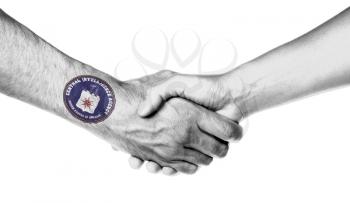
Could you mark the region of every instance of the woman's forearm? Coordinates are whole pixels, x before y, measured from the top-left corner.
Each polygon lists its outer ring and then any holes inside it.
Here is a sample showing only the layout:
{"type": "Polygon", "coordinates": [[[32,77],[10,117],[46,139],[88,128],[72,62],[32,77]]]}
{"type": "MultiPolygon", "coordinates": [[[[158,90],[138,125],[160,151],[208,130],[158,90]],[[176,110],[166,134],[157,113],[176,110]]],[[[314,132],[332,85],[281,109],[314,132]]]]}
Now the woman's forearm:
{"type": "Polygon", "coordinates": [[[227,83],[230,87],[236,103],[245,115],[249,115],[255,112],[307,95],[320,91],[350,83],[350,10],[349,8],[320,26],[306,34],[292,41],[272,50],[232,71],[225,76],[227,83]]]}

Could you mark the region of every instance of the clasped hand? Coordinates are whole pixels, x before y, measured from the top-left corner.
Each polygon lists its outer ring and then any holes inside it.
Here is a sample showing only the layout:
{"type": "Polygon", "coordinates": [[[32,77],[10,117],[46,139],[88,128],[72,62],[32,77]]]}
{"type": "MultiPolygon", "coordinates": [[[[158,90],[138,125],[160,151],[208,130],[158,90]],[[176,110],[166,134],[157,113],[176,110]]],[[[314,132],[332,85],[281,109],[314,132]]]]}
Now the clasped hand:
{"type": "Polygon", "coordinates": [[[220,76],[192,76],[182,75],[169,71],[161,71],[161,72],[139,79],[126,82],[123,86],[128,90],[129,104],[119,104],[119,109],[114,114],[123,113],[127,119],[119,120],[113,120],[113,114],[111,123],[112,132],[119,134],[118,139],[112,139],[111,142],[114,149],[121,149],[131,154],[129,161],[132,168],[139,168],[145,160],[149,162],[145,165],[150,172],[155,172],[162,170],[164,174],[170,175],[177,172],[194,173],[200,165],[209,165],[215,157],[224,157],[227,153],[229,146],[229,141],[240,139],[242,135],[242,130],[237,121],[241,119],[242,115],[232,100],[229,92],[222,85],[220,76]],[[123,129],[117,126],[124,126],[123,129]]]}

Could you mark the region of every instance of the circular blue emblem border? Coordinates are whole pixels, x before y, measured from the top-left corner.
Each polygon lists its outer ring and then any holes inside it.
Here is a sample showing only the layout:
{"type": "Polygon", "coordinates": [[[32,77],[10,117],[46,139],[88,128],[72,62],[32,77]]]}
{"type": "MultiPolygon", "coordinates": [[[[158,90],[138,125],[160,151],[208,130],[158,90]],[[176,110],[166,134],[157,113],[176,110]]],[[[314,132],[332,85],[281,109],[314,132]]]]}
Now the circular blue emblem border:
{"type": "Polygon", "coordinates": [[[63,97],[64,103],[69,112],[76,118],[86,123],[98,123],[103,121],[109,117],[113,111],[115,107],[115,95],[113,90],[109,84],[103,80],[97,77],[89,75],[80,75],[70,80],[66,85],[63,92],[63,97]]]}

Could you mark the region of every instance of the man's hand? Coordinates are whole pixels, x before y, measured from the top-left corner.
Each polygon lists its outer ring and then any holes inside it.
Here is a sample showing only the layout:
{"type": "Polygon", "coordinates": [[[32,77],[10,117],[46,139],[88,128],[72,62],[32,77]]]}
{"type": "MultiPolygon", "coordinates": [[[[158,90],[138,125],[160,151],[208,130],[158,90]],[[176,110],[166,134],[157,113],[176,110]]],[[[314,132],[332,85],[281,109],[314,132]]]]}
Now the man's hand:
{"type": "Polygon", "coordinates": [[[121,149],[140,159],[151,161],[158,164],[170,173],[175,170],[186,173],[192,173],[196,171],[199,165],[209,165],[214,156],[221,157],[225,156],[228,150],[228,140],[233,139],[239,139],[242,134],[242,130],[238,124],[216,113],[187,101],[180,99],[172,99],[155,114],[146,118],[142,118],[137,114],[137,110],[146,95],[146,90],[151,88],[162,81],[169,76],[169,72],[166,71],[137,80],[130,81],[122,85],[126,92],[128,98],[120,101],[117,105],[110,119],[106,120],[103,128],[98,128],[97,130],[103,129],[104,137],[116,148],[121,149]]]}
{"type": "MultiPolygon", "coordinates": [[[[209,77],[205,76],[187,76],[178,74],[171,71],[162,71],[155,74],[137,80],[129,81],[129,83],[136,84],[146,87],[145,92],[146,96],[146,100],[141,101],[139,112],[143,117],[148,117],[151,115],[156,115],[161,108],[162,104],[173,97],[181,97],[206,107],[205,111],[211,110],[216,111],[222,115],[222,118],[228,122],[224,117],[229,118],[232,125],[236,125],[234,121],[238,121],[242,118],[242,114],[235,105],[228,89],[224,87],[220,76],[213,76],[209,77]]],[[[162,167],[162,165],[153,161],[148,161],[146,165],[149,172],[156,172],[162,169],[163,173],[168,175],[176,173],[174,169],[166,167],[162,167]]],[[[132,168],[138,168],[142,165],[144,161],[141,157],[135,156],[130,156],[129,163],[132,168]]],[[[238,140],[242,135],[241,129],[235,137],[238,140]]],[[[227,144],[222,137],[220,142],[227,144]]],[[[167,103],[164,108],[169,104],[167,103]]],[[[210,113],[214,115],[213,112],[210,113]]]]}

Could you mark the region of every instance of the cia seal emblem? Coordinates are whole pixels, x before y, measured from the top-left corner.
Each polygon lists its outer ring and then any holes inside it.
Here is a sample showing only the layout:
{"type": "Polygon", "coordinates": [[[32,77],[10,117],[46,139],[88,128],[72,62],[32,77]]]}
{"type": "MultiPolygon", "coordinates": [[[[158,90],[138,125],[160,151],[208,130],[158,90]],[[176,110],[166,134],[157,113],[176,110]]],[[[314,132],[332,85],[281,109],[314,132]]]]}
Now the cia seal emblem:
{"type": "Polygon", "coordinates": [[[113,90],[105,81],[96,77],[87,75],[83,75],[74,78],[66,84],[63,95],[65,106],[74,117],[84,122],[89,123],[96,123],[100,122],[104,120],[111,114],[114,109],[115,102],[115,98],[113,90]]]}

